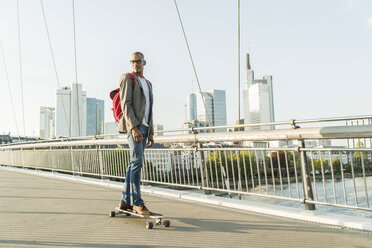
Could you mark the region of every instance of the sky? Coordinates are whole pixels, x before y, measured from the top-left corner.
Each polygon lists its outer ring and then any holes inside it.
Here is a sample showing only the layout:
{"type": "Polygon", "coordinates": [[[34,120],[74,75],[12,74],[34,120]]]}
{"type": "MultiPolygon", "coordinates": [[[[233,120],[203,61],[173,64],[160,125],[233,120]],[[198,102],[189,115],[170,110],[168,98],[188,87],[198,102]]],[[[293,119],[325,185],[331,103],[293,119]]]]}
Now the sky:
{"type": "MultiPolygon", "coordinates": [[[[241,91],[244,87],[243,54],[249,52],[256,80],[271,74],[273,78],[275,121],[285,121],[291,119],[307,119],[371,114],[372,98],[372,0],[241,0],[241,91]]],[[[77,74],[78,82],[82,84],[87,96],[105,100],[105,122],[113,121],[109,91],[118,87],[120,74],[131,71],[129,60],[133,51],[142,51],[147,61],[145,76],[152,82],[154,90],[154,122],[163,125],[166,130],[180,128],[184,118],[184,107],[187,95],[191,90],[191,80],[196,81],[173,0],[75,0],[77,74]]],[[[58,86],[54,70],[41,8],[40,0],[19,0],[21,49],[25,121],[25,132],[23,128],[17,14],[16,0],[0,0],[0,38],[2,42],[16,118],[13,115],[4,65],[0,59],[0,134],[6,133],[17,134],[30,136],[39,135],[40,106],[55,107],[58,86]]],[[[227,122],[232,125],[238,118],[238,46],[237,1],[217,0],[177,0],[202,90],[217,89],[226,90],[227,112],[227,122]]],[[[44,7],[61,87],[70,85],[76,81],[72,12],[72,1],[43,0],[44,7]]],[[[241,117],[245,107],[241,104],[241,117]]]]}

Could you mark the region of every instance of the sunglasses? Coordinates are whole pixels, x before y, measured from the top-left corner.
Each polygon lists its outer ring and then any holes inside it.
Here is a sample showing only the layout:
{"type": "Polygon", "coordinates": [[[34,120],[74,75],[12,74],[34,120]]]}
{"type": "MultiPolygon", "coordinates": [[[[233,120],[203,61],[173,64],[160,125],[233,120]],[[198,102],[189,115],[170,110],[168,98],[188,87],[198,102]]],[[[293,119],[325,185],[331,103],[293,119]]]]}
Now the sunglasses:
{"type": "Polygon", "coordinates": [[[138,59],[140,60],[130,60],[130,63],[134,64],[137,63],[141,63],[145,60],[142,59],[138,59]]]}

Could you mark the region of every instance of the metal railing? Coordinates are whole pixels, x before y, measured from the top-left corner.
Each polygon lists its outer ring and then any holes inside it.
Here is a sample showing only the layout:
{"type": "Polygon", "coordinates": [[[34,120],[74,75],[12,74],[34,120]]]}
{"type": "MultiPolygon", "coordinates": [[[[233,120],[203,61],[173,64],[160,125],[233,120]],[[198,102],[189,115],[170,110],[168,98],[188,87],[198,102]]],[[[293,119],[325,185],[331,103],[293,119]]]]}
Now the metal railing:
{"type": "MultiPolygon", "coordinates": [[[[286,129],[259,131],[246,131],[222,133],[203,133],[157,136],[155,142],[168,147],[146,149],[143,162],[142,182],[180,188],[202,190],[206,193],[219,192],[240,197],[245,196],[257,196],[299,202],[305,204],[307,210],[315,209],[315,204],[371,211],[369,197],[372,193],[372,164],[371,160],[372,148],[337,148],[333,147],[323,148],[305,148],[305,140],[372,138],[372,126],[340,126],[300,128],[295,125],[291,129],[286,129]],[[289,141],[294,143],[286,147],[268,145],[270,141],[289,141]]],[[[112,139],[105,139],[44,142],[0,146],[0,165],[39,169],[116,180],[124,180],[129,160],[129,152],[124,137],[112,139]]]]}

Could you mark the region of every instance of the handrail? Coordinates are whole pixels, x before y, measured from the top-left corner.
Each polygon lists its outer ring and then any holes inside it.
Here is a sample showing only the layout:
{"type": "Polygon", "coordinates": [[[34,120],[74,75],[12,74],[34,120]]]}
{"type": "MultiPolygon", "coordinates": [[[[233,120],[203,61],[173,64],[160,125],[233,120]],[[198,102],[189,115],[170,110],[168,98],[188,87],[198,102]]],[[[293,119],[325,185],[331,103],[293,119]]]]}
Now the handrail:
{"type": "MultiPolygon", "coordinates": [[[[255,141],[293,140],[316,139],[336,139],[359,138],[372,138],[372,125],[367,125],[365,126],[342,126],[320,127],[289,129],[268,130],[260,131],[243,131],[235,132],[213,133],[184,134],[180,135],[158,136],[154,137],[156,143],[162,144],[177,143],[191,143],[222,142],[255,141]]],[[[38,148],[55,147],[78,146],[86,146],[93,145],[97,146],[110,145],[117,145],[128,144],[125,134],[122,138],[108,139],[84,140],[57,142],[49,142],[29,144],[12,144],[0,146],[0,150],[11,149],[25,149],[38,148]]]]}
{"type": "MultiPolygon", "coordinates": [[[[233,125],[219,126],[208,127],[188,128],[183,129],[163,130],[159,130],[154,133],[162,133],[189,132],[196,133],[203,130],[211,130],[233,128],[245,128],[254,127],[273,126],[288,125],[292,128],[298,128],[297,124],[303,124],[320,123],[329,122],[346,121],[368,119],[372,119],[372,115],[363,115],[361,116],[337,117],[325,118],[313,119],[297,120],[293,119],[288,121],[284,121],[268,123],[248,124],[233,125]]],[[[17,145],[24,144],[34,144],[43,143],[47,142],[52,143],[60,141],[63,142],[68,142],[76,140],[81,140],[102,139],[112,136],[120,138],[121,142],[118,144],[123,144],[123,139],[126,140],[126,135],[120,134],[105,134],[101,135],[91,136],[73,137],[56,138],[44,140],[40,140],[28,142],[12,143],[17,145]]],[[[0,145],[0,149],[5,146],[9,146],[10,144],[0,145]]],[[[170,139],[174,136],[167,135],[170,139]]],[[[318,137],[313,139],[319,139],[318,137]]],[[[271,131],[268,130],[264,132],[271,131]]],[[[223,134],[222,132],[218,134],[223,134]]]]}
{"type": "MultiPolygon", "coordinates": [[[[372,211],[370,203],[371,188],[369,180],[372,173],[372,161],[370,157],[372,150],[367,139],[372,139],[372,125],[349,125],[314,127],[299,127],[296,121],[292,119],[291,128],[274,130],[222,132],[216,133],[199,133],[155,136],[155,142],[159,144],[171,144],[160,148],[147,149],[144,155],[142,177],[143,182],[159,185],[199,189],[207,192],[217,191],[229,194],[250,195],[302,202],[307,210],[314,210],[316,204],[362,210],[372,211]],[[349,139],[358,142],[358,146],[344,147],[305,147],[305,140],[319,140],[321,139],[349,139]],[[289,146],[279,147],[281,142],[268,146],[246,146],[242,141],[264,142],[281,140],[294,142],[285,142],[289,146]],[[239,144],[224,146],[223,142],[239,144]]],[[[0,165],[37,169],[80,175],[123,180],[130,158],[128,148],[117,146],[127,143],[126,135],[118,135],[113,138],[107,139],[99,138],[89,139],[75,138],[62,140],[49,140],[37,143],[0,145],[0,165]]],[[[315,120],[305,120],[300,123],[311,123],[315,120]]],[[[337,121],[351,120],[344,118],[338,118],[337,121]]],[[[354,119],[366,119],[365,115],[354,119]]]]}

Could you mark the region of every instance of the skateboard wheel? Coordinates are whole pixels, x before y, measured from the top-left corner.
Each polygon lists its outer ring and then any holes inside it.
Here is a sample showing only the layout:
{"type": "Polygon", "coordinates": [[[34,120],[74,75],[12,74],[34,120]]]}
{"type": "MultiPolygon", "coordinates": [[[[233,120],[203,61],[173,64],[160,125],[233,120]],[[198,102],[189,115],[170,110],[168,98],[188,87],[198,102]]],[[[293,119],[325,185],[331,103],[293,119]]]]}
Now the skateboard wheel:
{"type": "Polygon", "coordinates": [[[146,222],[146,228],[148,229],[152,229],[153,227],[153,223],[151,222],[146,222]]]}
{"type": "Polygon", "coordinates": [[[170,225],[170,221],[168,220],[164,220],[163,223],[164,228],[165,227],[169,227],[170,225]]]}
{"type": "Polygon", "coordinates": [[[115,217],[115,213],[116,215],[115,211],[110,211],[109,213],[109,217],[115,217]]]}

